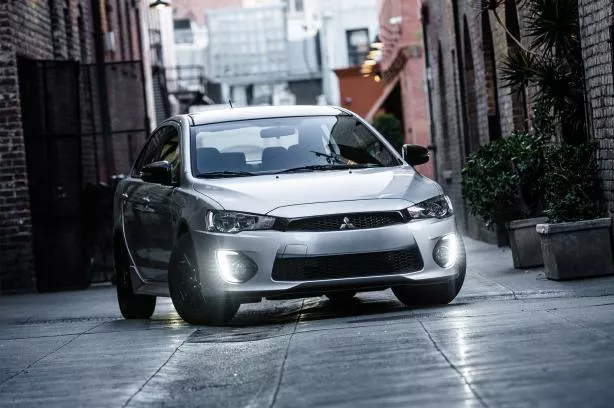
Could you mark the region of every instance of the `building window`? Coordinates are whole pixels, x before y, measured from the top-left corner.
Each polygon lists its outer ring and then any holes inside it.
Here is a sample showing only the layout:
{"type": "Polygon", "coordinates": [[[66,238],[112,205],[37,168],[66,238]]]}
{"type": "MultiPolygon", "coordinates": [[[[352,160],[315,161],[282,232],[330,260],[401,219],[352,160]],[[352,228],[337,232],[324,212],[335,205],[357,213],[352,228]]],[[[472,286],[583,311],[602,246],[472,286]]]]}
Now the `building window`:
{"type": "Polygon", "coordinates": [[[70,11],[70,5],[68,0],[66,0],[63,10],[64,26],[66,38],[67,57],[69,58],[73,55],[74,45],[74,37],[73,30],[72,17],[70,11]]]}
{"type": "Polygon", "coordinates": [[[175,43],[180,44],[188,44],[194,42],[194,38],[193,33],[191,29],[191,21],[188,19],[183,19],[179,20],[174,20],[174,33],[175,43]]]}
{"type": "Polygon", "coordinates": [[[295,0],[295,8],[294,8],[296,12],[303,12],[304,10],[303,0],[295,0]]]}
{"type": "Polygon", "coordinates": [[[348,53],[348,62],[350,66],[360,65],[369,52],[370,46],[368,28],[361,29],[347,30],[346,33],[348,53]]]}
{"type": "Polygon", "coordinates": [[[84,20],[83,9],[80,4],[78,7],[78,31],[80,47],[80,58],[82,63],[88,62],[87,44],[87,40],[84,20]]]}
{"type": "Polygon", "coordinates": [[[610,27],[610,38],[611,56],[611,66],[613,79],[614,81],[614,21],[610,27]]]}
{"type": "Polygon", "coordinates": [[[134,30],[133,32],[132,15],[132,11],[131,6],[127,1],[125,4],[125,12],[128,30],[129,34],[129,38],[127,42],[128,44],[128,57],[131,61],[135,60],[135,56],[133,36],[134,30]]]}

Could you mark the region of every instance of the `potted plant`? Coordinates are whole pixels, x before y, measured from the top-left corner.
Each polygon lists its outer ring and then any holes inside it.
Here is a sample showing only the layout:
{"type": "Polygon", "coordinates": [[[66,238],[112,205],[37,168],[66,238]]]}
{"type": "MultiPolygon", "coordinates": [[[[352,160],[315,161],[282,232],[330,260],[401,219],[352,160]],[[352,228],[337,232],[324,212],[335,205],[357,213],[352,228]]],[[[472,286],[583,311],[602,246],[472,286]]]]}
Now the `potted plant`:
{"type": "MultiPolygon", "coordinates": [[[[526,11],[525,28],[530,40],[524,43],[517,38],[518,49],[504,60],[501,77],[512,86],[534,86],[534,103],[541,108],[540,116],[541,122],[552,134],[548,141],[544,162],[543,184],[545,213],[548,217],[547,223],[538,224],[535,231],[539,234],[547,277],[553,279],[564,279],[601,274],[612,273],[612,257],[610,239],[611,218],[599,218],[600,187],[598,183],[594,144],[590,143],[589,129],[586,123],[585,85],[577,0],[542,1],[538,0],[527,0],[524,5],[526,11]]],[[[494,10],[501,2],[493,0],[489,6],[494,10]]]]}
{"type": "Polygon", "coordinates": [[[594,143],[586,143],[576,146],[563,144],[550,146],[546,154],[547,168],[544,175],[545,199],[546,213],[548,217],[547,223],[537,224],[536,230],[540,237],[546,277],[555,280],[562,280],[603,275],[614,273],[611,236],[612,218],[599,218],[600,189],[597,176],[598,167],[595,158],[594,143]]]}
{"type": "Polygon", "coordinates": [[[466,164],[462,171],[462,193],[469,203],[471,213],[485,221],[487,227],[503,226],[507,229],[514,267],[521,268],[543,265],[540,244],[535,228],[537,224],[545,222],[542,211],[542,198],[541,177],[543,166],[544,139],[536,135],[522,132],[515,132],[510,136],[504,139],[494,141],[470,154],[466,164]]]}

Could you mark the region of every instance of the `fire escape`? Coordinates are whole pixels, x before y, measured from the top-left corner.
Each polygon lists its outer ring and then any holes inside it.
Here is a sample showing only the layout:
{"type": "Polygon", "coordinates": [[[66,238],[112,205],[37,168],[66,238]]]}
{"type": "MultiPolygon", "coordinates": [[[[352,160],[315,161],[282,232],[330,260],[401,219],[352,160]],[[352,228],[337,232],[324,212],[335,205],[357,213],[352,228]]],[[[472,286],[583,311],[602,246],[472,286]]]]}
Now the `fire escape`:
{"type": "Polygon", "coordinates": [[[149,33],[150,53],[152,76],[152,80],[154,103],[156,118],[156,122],[159,123],[172,115],[171,106],[168,89],[167,73],[164,65],[162,37],[159,18],[155,10],[150,10],[149,17],[149,33]]]}
{"type": "Polygon", "coordinates": [[[188,113],[191,106],[204,105],[210,105],[215,103],[209,96],[212,91],[210,88],[215,85],[208,81],[205,75],[205,67],[197,65],[183,65],[181,66],[171,67],[167,68],[168,75],[169,79],[168,84],[168,91],[179,101],[181,113],[188,113]]]}

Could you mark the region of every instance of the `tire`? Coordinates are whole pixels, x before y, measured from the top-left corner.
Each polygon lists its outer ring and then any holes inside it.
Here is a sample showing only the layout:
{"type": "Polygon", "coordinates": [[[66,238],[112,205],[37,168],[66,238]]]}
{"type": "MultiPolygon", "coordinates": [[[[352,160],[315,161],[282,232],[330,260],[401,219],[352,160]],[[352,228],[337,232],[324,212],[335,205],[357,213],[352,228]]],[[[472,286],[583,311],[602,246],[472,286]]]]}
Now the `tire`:
{"type": "Polygon", "coordinates": [[[325,296],[329,299],[331,303],[341,305],[347,304],[351,302],[354,298],[356,294],[356,291],[341,291],[328,293],[325,296]]]}
{"type": "Polygon", "coordinates": [[[391,288],[396,298],[407,306],[417,306],[444,305],[449,303],[456,298],[463,285],[466,273],[466,257],[465,248],[461,238],[459,238],[459,259],[457,263],[457,275],[446,282],[428,285],[398,286],[391,288]]]}
{"type": "Polygon", "coordinates": [[[241,304],[226,297],[215,298],[205,297],[203,293],[203,286],[206,282],[201,281],[193,244],[189,234],[184,234],[177,241],[171,255],[169,270],[169,290],[174,307],[183,320],[193,325],[224,325],[234,317],[241,304]]]}
{"type": "Polygon", "coordinates": [[[155,309],[156,303],[156,296],[146,295],[139,295],[135,294],[132,286],[130,270],[130,263],[127,251],[123,243],[118,243],[115,248],[115,266],[116,286],[118,302],[122,316],[126,319],[149,319],[152,315],[155,309]]]}

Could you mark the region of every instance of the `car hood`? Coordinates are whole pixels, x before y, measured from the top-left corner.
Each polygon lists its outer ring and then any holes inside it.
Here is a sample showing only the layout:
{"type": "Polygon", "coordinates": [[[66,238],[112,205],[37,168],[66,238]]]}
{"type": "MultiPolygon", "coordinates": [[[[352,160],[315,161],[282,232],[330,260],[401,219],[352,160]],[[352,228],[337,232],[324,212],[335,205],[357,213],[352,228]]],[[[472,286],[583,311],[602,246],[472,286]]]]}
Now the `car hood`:
{"type": "Polygon", "coordinates": [[[217,179],[196,179],[194,185],[195,190],[215,201],[226,210],[243,211],[251,213],[266,214],[283,207],[319,203],[382,199],[404,200],[411,204],[420,202],[441,193],[441,188],[433,181],[423,176],[410,167],[397,167],[393,168],[379,168],[344,171],[325,171],[217,179]]]}

